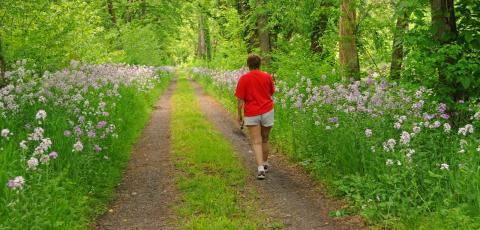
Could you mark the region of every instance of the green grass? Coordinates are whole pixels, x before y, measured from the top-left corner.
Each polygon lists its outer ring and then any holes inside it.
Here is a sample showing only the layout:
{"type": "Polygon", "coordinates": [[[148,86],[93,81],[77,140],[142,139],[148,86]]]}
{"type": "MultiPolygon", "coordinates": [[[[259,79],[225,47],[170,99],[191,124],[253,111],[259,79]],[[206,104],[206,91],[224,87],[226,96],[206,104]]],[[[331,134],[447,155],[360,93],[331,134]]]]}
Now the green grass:
{"type": "Polygon", "coordinates": [[[209,123],[201,112],[195,97],[193,89],[187,80],[180,79],[175,93],[172,98],[173,111],[171,128],[172,132],[172,150],[176,159],[175,166],[179,172],[177,176],[178,186],[183,195],[183,202],[178,209],[180,220],[181,229],[230,229],[234,230],[241,229],[258,229],[260,216],[256,214],[255,193],[246,184],[246,178],[248,174],[235,154],[233,149],[226,139],[209,123]]]}
{"type": "MultiPolygon", "coordinates": [[[[105,141],[102,145],[104,149],[101,154],[94,154],[91,146],[85,146],[85,151],[81,153],[75,153],[71,152],[72,140],[66,140],[63,136],[63,130],[69,127],[66,123],[69,114],[58,109],[46,108],[49,116],[44,125],[47,136],[51,137],[54,142],[55,150],[59,152],[59,157],[45,168],[39,169],[41,173],[26,175],[27,185],[23,190],[18,192],[10,190],[3,185],[0,186],[0,229],[89,229],[96,216],[104,212],[109,203],[113,198],[114,188],[119,182],[129,159],[132,147],[144,126],[149,119],[152,106],[169,84],[171,77],[163,77],[161,82],[152,90],[148,92],[140,92],[132,88],[122,86],[119,91],[122,96],[116,103],[115,111],[111,112],[110,119],[116,121],[118,138],[105,141]],[[108,160],[103,159],[104,154],[109,156],[108,160]]],[[[10,178],[14,175],[22,174],[22,169],[18,165],[16,152],[18,141],[12,141],[11,148],[4,149],[6,154],[0,154],[0,177],[10,178]]],[[[91,93],[87,98],[92,101],[96,100],[98,96],[91,93]]],[[[30,108],[31,112],[36,112],[39,108],[30,108]]],[[[17,120],[20,125],[24,120],[17,120]]]]}

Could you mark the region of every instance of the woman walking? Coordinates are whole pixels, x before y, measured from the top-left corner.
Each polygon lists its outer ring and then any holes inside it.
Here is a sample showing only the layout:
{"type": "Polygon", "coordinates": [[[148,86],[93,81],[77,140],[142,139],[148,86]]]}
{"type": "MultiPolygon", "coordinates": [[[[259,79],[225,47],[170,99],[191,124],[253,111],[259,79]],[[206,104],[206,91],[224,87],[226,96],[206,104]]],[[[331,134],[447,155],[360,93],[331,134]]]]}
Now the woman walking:
{"type": "Polygon", "coordinates": [[[251,143],[255,155],[257,166],[257,179],[264,179],[269,166],[268,162],[269,146],[268,141],[270,131],[274,124],[274,105],[272,97],[275,90],[272,76],[267,73],[260,71],[261,59],[258,55],[252,54],[247,57],[247,63],[250,71],[241,77],[238,82],[235,94],[238,100],[238,120],[241,125],[246,125],[249,131],[251,143]]]}

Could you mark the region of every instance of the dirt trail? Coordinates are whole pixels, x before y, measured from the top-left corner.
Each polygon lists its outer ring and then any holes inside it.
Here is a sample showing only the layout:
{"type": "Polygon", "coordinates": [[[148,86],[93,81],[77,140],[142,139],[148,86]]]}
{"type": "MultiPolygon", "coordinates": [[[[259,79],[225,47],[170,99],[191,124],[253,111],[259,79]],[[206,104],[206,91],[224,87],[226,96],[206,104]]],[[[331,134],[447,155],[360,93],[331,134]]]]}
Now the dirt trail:
{"type": "Polygon", "coordinates": [[[157,103],[154,110],[151,115],[151,119],[146,127],[143,131],[142,135],[134,147],[131,159],[124,177],[122,184],[118,187],[116,200],[110,209],[114,212],[108,212],[98,219],[94,229],[110,229],[114,230],[123,229],[175,229],[176,223],[175,214],[172,207],[177,201],[176,194],[178,194],[175,183],[174,166],[170,158],[170,117],[171,111],[170,98],[175,88],[175,82],[173,82],[168,89],[157,103]]]}
{"type": "Polygon", "coordinates": [[[326,197],[321,186],[313,181],[305,172],[296,166],[287,162],[284,158],[279,155],[272,155],[269,160],[272,169],[267,173],[267,179],[261,181],[255,180],[255,173],[256,167],[253,153],[251,153],[247,138],[242,133],[237,123],[224,108],[224,107],[211,97],[205,94],[198,83],[192,82],[196,92],[202,110],[207,117],[224,135],[233,145],[235,149],[243,160],[245,165],[252,174],[248,181],[251,185],[255,186],[259,194],[259,201],[260,205],[270,218],[281,221],[284,225],[284,229],[307,230],[320,229],[364,229],[364,223],[357,217],[337,218],[335,219],[328,216],[328,212],[340,209],[342,205],[341,202],[335,201],[326,197]]]}

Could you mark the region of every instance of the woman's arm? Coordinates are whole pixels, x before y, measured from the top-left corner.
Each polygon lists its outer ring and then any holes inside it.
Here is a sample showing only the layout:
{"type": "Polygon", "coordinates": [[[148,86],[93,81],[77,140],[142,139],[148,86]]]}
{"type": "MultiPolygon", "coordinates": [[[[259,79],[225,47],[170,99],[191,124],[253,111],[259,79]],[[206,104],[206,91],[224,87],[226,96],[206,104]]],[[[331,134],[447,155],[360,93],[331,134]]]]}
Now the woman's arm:
{"type": "Polygon", "coordinates": [[[243,114],[245,101],[241,99],[238,99],[237,97],[237,104],[238,116],[238,120],[241,125],[243,122],[243,114]]]}

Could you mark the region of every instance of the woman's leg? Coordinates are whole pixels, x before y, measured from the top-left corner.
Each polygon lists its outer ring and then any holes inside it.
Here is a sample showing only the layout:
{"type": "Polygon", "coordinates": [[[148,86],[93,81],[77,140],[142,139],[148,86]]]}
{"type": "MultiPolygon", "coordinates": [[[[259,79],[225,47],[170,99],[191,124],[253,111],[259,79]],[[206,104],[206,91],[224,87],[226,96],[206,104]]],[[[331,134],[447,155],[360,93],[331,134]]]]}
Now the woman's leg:
{"type": "Polygon", "coordinates": [[[248,128],[252,147],[255,154],[257,166],[259,166],[263,165],[263,158],[262,141],[261,126],[259,125],[249,125],[247,126],[248,128]]]}
{"type": "Polygon", "coordinates": [[[262,147],[263,159],[264,162],[267,162],[269,153],[270,153],[270,147],[268,142],[269,140],[269,135],[272,127],[265,127],[261,126],[262,147]]]}

